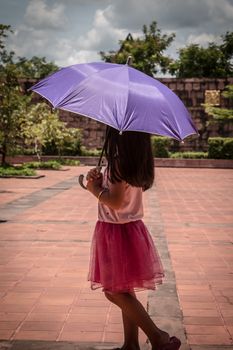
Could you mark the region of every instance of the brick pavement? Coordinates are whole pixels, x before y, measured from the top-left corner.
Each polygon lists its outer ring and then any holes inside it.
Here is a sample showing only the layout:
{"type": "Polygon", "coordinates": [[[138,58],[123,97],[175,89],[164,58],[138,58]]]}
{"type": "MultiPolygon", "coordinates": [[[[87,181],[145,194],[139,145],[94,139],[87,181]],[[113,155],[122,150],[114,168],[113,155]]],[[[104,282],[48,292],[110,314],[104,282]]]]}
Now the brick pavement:
{"type": "Polygon", "coordinates": [[[214,346],[213,349],[225,349],[224,345],[232,348],[233,328],[233,195],[233,170],[214,169],[210,170],[204,169],[161,169],[156,169],[157,191],[164,229],[167,240],[173,268],[175,272],[179,301],[183,313],[185,330],[187,335],[188,343],[192,345],[192,349],[204,349],[205,345],[214,346]]]}
{"type": "MultiPolygon", "coordinates": [[[[0,224],[0,242],[1,246],[0,265],[0,338],[5,340],[1,347],[16,349],[61,349],[102,348],[107,348],[122,341],[122,329],[119,310],[104,299],[101,291],[90,291],[86,278],[89,256],[90,240],[96,218],[96,202],[78,186],[76,176],[87,168],[78,167],[65,171],[40,171],[47,176],[36,180],[12,179],[0,179],[1,205],[0,218],[9,220],[0,224]]],[[[156,185],[145,194],[145,220],[156,242],[166,270],[167,277],[164,284],[154,293],[139,293],[140,299],[158,324],[179,335],[183,341],[182,349],[230,349],[232,345],[233,327],[233,293],[232,273],[233,253],[232,182],[233,174],[232,170],[156,168],[156,185]]],[[[140,333],[141,344],[145,344],[146,337],[140,333]]]]}

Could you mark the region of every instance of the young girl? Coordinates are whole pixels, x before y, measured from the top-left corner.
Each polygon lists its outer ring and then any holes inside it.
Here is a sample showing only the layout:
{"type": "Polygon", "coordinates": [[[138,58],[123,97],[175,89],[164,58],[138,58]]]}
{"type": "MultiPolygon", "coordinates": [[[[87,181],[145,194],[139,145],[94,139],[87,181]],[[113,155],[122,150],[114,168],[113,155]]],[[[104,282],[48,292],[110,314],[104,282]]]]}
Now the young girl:
{"type": "Polygon", "coordinates": [[[124,328],[124,344],[121,350],[139,350],[138,326],[144,331],[152,346],[152,350],[179,350],[181,343],[176,337],[169,337],[168,333],[160,329],[155,325],[142,305],[137,299],[134,290],[156,289],[156,285],[161,284],[164,273],[161,262],[150,235],[142,220],[143,215],[142,192],[150,188],[154,180],[154,166],[151,146],[150,135],[145,133],[132,131],[120,133],[111,127],[107,127],[106,138],[104,150],[107,161],[107,168],[102,176],[98,168],[91,169],[87,175],[87,188],[98,200],[98,219],[93,236],[89,276],[92,289],[102,287],[107,299],[121,308],[124,328]]]}

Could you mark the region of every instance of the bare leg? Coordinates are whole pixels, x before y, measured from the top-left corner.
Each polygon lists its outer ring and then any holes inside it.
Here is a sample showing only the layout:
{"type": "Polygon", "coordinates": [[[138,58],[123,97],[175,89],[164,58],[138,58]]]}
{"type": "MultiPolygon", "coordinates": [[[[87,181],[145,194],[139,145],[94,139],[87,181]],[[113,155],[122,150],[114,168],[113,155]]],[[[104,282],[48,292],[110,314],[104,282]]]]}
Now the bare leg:
{"type": "Polygon", "coordinates": [[[122,350],[138,350],[140,349],[139,345],[138,336],[138,326],[134,323],[136,322],[132,321],[122,310],[122,315],[124,330],[124,344],[122,348],[122,350]]]}
{"type": "Polygon", "coordinates": [[[129,293],[106,293],[105,294],[108,299],[115,304],[120,307],[122,311],[127,317],[129,319],[133,322],[144,331],[152,345],[152,350],[156,350],[156,348],[165,344],[169,341],[169,334],[159,329],[154,323],[146,311],[143,306],[134,296],[129,293]]]}
{"type": "MultiPolygon", "coordinates": [[[[122,315],[124,330],[124,344],[122,348],[122,350],[130,350],[130,349],[134,350],[138,350],[140,349],[139,345],[138,334],[138,326],[134,323],[136,322],[132,321],[122,310],[122,315]]],[[[134,297],[137,298],[133,290],[130,294],[134,297]]]]}

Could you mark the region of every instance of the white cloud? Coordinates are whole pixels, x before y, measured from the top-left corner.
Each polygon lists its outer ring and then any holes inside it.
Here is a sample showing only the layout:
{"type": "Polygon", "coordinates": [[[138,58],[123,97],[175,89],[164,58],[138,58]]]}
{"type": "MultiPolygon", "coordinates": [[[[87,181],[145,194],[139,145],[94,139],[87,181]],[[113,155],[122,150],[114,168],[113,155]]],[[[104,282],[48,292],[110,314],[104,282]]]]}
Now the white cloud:
{"type": "Polygon", "coordinates": [[[55,4],[50,6],[43,0],[31,0],[28,5],[26,9],[25,16],[25,24],[31,26],[32,28],[49,29],[58,29],[63,27],[66,21],[65,13],[64,12],[65,8],[63,4],[55,4]]]}
{"type": "Polygon", "coordinates": [[[83,62],[87,62],[100,60],[99,51],[119,50],[119,40],[124,39],[129,32],[135,37],[143,35],[142,28],[145,23],[148,27],[153,21],[157,21],[159,30],[164,34],[176,33],[176,38],[166,52],[173,57],[177,57],[177,50],[189,43],[196,43],[204,46],[210,42],[219,40],[220,35],[232,30],[233,16],[233,0],[201,0],[197,1],[189,0],[144,0],[140,2],[136,0],[92,0],[88,1],[80,0],[21,0],[25,5],[24,17],[17,20],[16,30],[10,41],[9,48],[14,50],[17,55],[30,58],[34,55],[43,56],[61,66],[83,62]]]}
{"type": "Polygon", "coordinates": [[[198,35],[191,34],[187,39],[187,43],[188,45],[193,44],[197,44],[204,47],[207,47],[209,43],[214,42],[219,44],[220,42],[221,44],[221,38],[222,37],[211,34],[206,33],[202,33],[198,35]]]}
{"type": "Polygon", "coordinates": [[[15,52],[17,56],[27,56],[25,57],[36,55],[40,56],[44,56],[44,52],[49,45],[50,39],[48,35],[46,35],[46,32],[42,30],[36,30],[32,28],[28,27],[24,25],[21,25],[18,29],[18,30],[14,32],[14,34],[10,36],[10,50],[11,48],[15,52]]]}
{"type": "Polygon", "coordinates": [[[127,29],[121,28],[117,28],[113,26],[106,15],[108,11],[108,7],[107,9],[101,10],[100,9],[96,11],[93,23],[93,27],[84,35],[79,37],[78,41],[78,45],[86,49],[95,49],[99,51],[109,49],[116,47],[120,39],[124,39],[128,33],[127,29]]]}
{"type": "Polygon", "coordinates": [[[101,59],[96,51],[97,50],[85,50],[76,46],[74,41],[70,39],[63,39],[58,41],[54,48],[55,53],[56,57],[56,64],[59,66],[64,66],[71,65],[79,63],[95,61],[99,61],[101,59]]]}

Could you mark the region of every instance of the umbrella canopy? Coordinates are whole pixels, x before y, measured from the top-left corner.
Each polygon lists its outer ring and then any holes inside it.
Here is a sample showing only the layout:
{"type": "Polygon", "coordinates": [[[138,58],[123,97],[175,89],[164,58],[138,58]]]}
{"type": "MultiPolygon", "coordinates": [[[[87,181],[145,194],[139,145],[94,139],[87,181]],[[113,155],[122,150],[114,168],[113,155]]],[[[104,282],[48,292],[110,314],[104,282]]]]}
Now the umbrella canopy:
{"type": "Polygon", "coordinates": [[[117,129],[121,132],[126,131],[139,131],[171,137],[180,141],[192,134],[197,134],[197,130],[186,107],[176,94],[166,86],[159,81],[127,65],[99,62],[80,64],[70,66],[63,68],[42,80],[35,85],[30,89],[36,92],[48,100],[54,108],[65,110],[81,115],[89,117],[117,129]]]}

